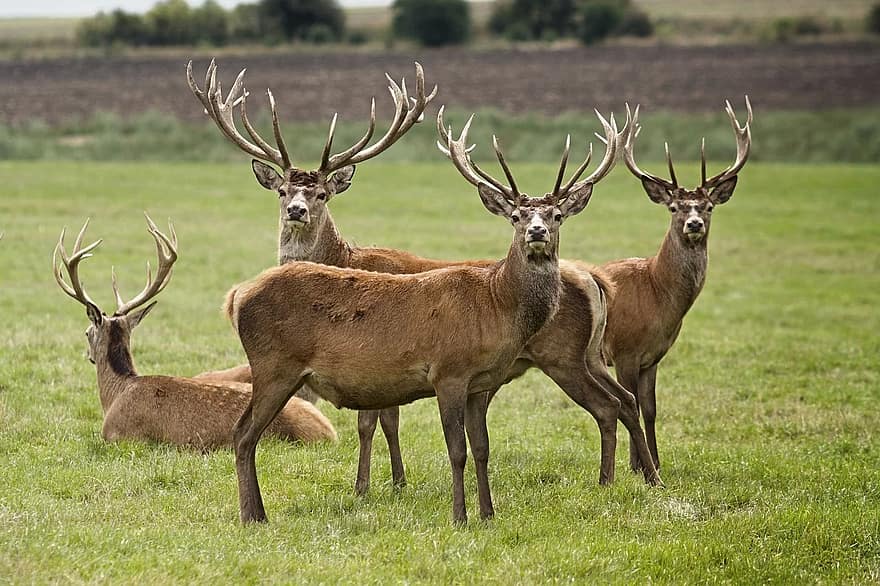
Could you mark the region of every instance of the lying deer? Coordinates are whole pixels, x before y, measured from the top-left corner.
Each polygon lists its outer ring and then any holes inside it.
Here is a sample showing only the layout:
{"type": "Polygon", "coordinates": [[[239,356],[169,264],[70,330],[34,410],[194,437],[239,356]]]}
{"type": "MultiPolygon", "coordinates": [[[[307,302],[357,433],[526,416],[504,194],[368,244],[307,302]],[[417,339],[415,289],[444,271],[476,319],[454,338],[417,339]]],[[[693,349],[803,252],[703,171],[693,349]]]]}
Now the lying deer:
{"type": "MultiPolygon", "coordinates": [[[[375,98],[371,104],[370,125],[365,135],[349,149],[334,155],[330,154],[338,116],[333,117],[319,168],[313,172],[294,168],[281,132],[272,92],[268,90],[276,149],[256,132],[247,115],[247,92],[244,87],[245,69],[241,71],[232,86],[226,99],[222,98],[216,63],[212,60],[207,70],[204,91],[199,88],[192,74],[192,61],[187,64],[187,80],[193,93],[226,138],[250,155],[275,164],[285,170],[285,181],[269,166],[254,160],[254,171],[263,186],[278,192],[281,209],[278,264],[299,260],[308,260],[339,266],[359,266],[359,248],[347,246],[343,249],[331,246],[326,239],[339,238],[335,230],[326,231],[314,228],[328,221],[333,226],[328,214],[325,221],[317,207],[349,187],[357,164],[377,156],[392,145],[423,118],[424,109],[437,93],[436,87],[426,96],[424,74],[421,64],[416,63],[416,92],[414,98],[408,95],[405,80],[399,85],[388,75],[389,89],[394,105],[394,116],[386,133],[372,145],[367,147],[375,131],[376,121],[375,98]],[[240,109],[242,121],[253,142],[244,137],[235,127],[233,115],[236,106],[240,109]]],[[[399,410],[396,405],[386,409],[359,411],[358,418],[360,448],[358,472],[355,489],[358,494],[364,494],[369,486],[372,443],[377,421],[381,423],[389,448],[394,486],[401,487],[407,483],[399,445],[399,410]]],[[[251,381],[249,365],[244,365],[223,370],[198,374],[197,379],[251,381]]],[[[315,401],[316,396],[306,386],[297,394],[315,401]]]]}
{"type": "MultiPolygon", "coordinates": [[[[109,316],[102,312],[86,293],[78,275],[78,266],[102,241],[81,247],[88,220],[77,237],[71,255],[65,252],[63,230],[53,255],[53,273],[62,290],[85,306],[91,324],[86,333],[89,344],[89,360],[96,365],[100,399],[104,415],[102,435],[107,442],[125,439],[149,440],[210,450],[231,444],[233,426],[250,400],[251,385],[230,382],[212,383],[185,378],[164,376],[140,376],[136,373],[130,350],[130,333],[155,306],[155,302],[145,305],[168,284],[177,254],[177,240],[173,227],[169,224],[170,238],[158,230],[148,216],[148,231],[156,242],[159,263],[155,279],[151,278],[148,264],[148,277],[146,287],[130,301],[124,302],[119,292],[114,272],[112,282],[117,304],[116,312],[109,316]],[[63,278],[62,267],[66,270],[69,283],[63,278]]],[[[269,425],[269,432],[283,439],[302,442],[335,441],[336,434],[331,422],[311,404],[300,399],[293,399],[269,425]]]]}
{"type": "MultiPolygon", "coordinates": [[[[657,254],[649,258],[633,258],[609,262],[602,267],[614,280],[616,292],[609,305],[605,349],[616,370],[619,382],[635,394],[643,415],[647,439],[654,466],[659,467],[655,430],[656,407],[655,388],[658,365],[677,339],[684,317],[704,286],[708,259],[707,242],[713,207],[727,202],[733,195],[739,172],[747,161],[751,144],[750,127],[753,118],[751,104],[746,96],[747,119],[744,127],[740,126],[728,101],[726,110],[735,134],[737,150],[735,162],[718,174],[706,179],[705,140],[701,150],[701,185],[691,190],[679,186],[667,146],[666,151],[670,180],[642,171],[636,164],[632,148],[639,131],[638,106],[630,118],[624,152],[625,165],[641,182],[650,200],[667,208],[671,214],[670,226],[657,254]]],[[[637,471],[646,462],[637,449],[631,449],[631,466],[637,471]]]]}
{"type": "MultiPolygon", "coordinates": [[[[281,205],[281,228],[279,255],[280,261],[302,260],[379,272],[406,274],[465,264],[486,267],[497,261],[441,261],[423,258],[395,249],[354,246],[342,238],[327,207],[334,196],[349,186],[355,168],[326,167],[309,172],[297,168],[275,156],[276,149],[262,149],[246,142],[236,130],[229,107],[240,102],[242,119],[246,119],[246,92],[240,82],[235,83],[224,101],[214,81],[207,95],[198,89],[190,74],[190,84],[196,96],[207,101],[206,111],[223,113],[211,115],[226,137],[236,136],[234,142],[250,155],[258,157],[252,163],[256,177],[262,186],[279,194],[281,205]],[[281,166],[282,176],[262,160],[281,166]],[[290,224],[294,218],[297,223],[295,230],[290,224]]],[[[508,374],[507,381],[517,378],[532,366],[538,366],[579,405],[589,411],[599,424],[601,443],[600,484],[613,482],[617,416],[627,427],[633,445],[648,453],[634,397],[617,383],[609,373],[600,353],[605,321],[605,297],[611,285],[595,268],[585,270],[565,261],[560,261],[562,285],[559,311],[547,327],[534,337],[508,374]]],[[[369,482],[370,448],[376,423],[374,412],[368,418],[363,410],[359,414],[359,437],[361,444],[356,490],[363,493],[369,482]]],[[[600,117],[605,130],[606,153],[598,168],[591,176],[577,184],[578,189],[596,183],[610,171],[614,162],[618,138],[615,128],[600,117]]],[[[487,175],[468,158],[465,178],[477,187],[488,182],[496,189],[509,189],[487,175]]],[[[568,143],[554,191],[568,192],[574,190],[577,179],[589,165],[589,155],[568,183],[561,185],[568,154],[568,143]]],[[[449,143],[441,109],[437,119],[442,142],[449,143]]],[[[225,371],[250,381],[247,365],[225,371]]],[[[329,157],[332,129],[322,156],[329,163],[340,161],[337,155],[329,157]]],[[[656,472],[648,468],[643,473],[650,484],[662,484],[656,472]]],[[[474,459],[485,467],[488,455],[474,450],[474,459]]],[[[267,145],[267,141],[251,134],[256,143],[267,145]]],[[[405,118],[399,106],[394,120],[405,118]]],[[[281,136],[276,115],[275,136],[281,136]]],[[[407,103],[398,97],[395,104],[407,103]]],[[[393,438],[397,438],[395,421],[393,438]]],[[[505,173],[512,179],[505,164],[505,173]]],[[[393,82],[390,91],[396,93],[393,82]]]]}

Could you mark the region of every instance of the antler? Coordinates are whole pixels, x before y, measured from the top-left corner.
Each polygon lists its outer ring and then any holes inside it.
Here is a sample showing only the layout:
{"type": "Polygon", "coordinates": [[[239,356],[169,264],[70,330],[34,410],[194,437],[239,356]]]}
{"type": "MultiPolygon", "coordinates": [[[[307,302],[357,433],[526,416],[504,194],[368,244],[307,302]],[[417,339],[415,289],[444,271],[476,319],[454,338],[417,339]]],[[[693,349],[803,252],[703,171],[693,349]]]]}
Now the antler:
{"type": "Polygon", "coordinates": [[[145,217],[148,224],[148,231],[156,242],[157,254],[159,263],[155,280],[152,278],[149,260],[147,264],[147,281],[143,290],[130,301],[124,302],[119,292],[114,269],[112,273],[112,283],[117,305],[115,316],[121,316],[144,304],[163,290],[170,280],[173,266],[178,257],[177,252],[177,237],[173,225],[169,219],[169,226],[170,238],[160,231],[149,216],[145,213],[145,217]]]}
{"type": "Polygon", "coordinates": [[[747,112],[747,119],[745,125],[741,127],[738,122],[730,102],[726,100],[726,112],[729,118],[735,135],[737,149],[735,162],[718,174],[707,180],[706,175],[705,142],[704,138],[701,148],[701,185],[705,188],[713,187],[736,175],[746,163],[749,155],[751,142],[750,125],[753,119],[753,113],[749,98],[746,94],[745,101],[747,112]]]}
{"type": "Polygon", "coordinates": [[[62,231],[59,240],[53,252],[53,274],[57,283],[64,292],[84,305],[97,306],[84,290],[78,274],[78,266],[81,261],[92,256],[91,251],[101,244],[101,239],[83,248],[81,246],[84,235],[89,223],[87,218],[75,241],[72,253],[69,257],[64,249],[65,227],[62,231]],[[71,284],[65,282],[62,273],[62,265],[66,270],[71,284]],[[57,264],[59,254],[61,259],[61,265],[57,264]]]}
{"type": "Polygon", "coordinates": [[[633,150],[635,141],[641,129],[638,119],[640,106],[636,105],[635,110],[631,112],[629,104],[626,104],[627,117],[626,128],[627,128],[626,139],[624,146],[624,157],[627,168],[637,177],[642,180],[647,179],[662,185],[670,190],[678,189],[678,184],[668,146],[665,142],[665,149],[668,166],[670,173],[671,181],[662,178],[643,171],[639,168],[635,162],[633,150]]]}
{"type": "Polygon", "coordinates": [[[606,176],[615,165],[619,139],[618,131],[613,113],[610,118],[610,122],[604,118],[598,110],[594,110],[602,125],[605,133],[604,137],[596,133],[597,138],[606,145],[605,155],[596,170],[582,181],[577,182],[590,163],[593,151],[592,142],[590,145],[585,159],[565,185],[561,185],[564,176],[570,149],[570,135],[567,135],[563,154],[553,191],[551,195],[559,202],[567,198],[570,192],[574,191],[589,183],[596,183],[606,176]]]}
{"type": "Polygon", "coordinates": [[[399,85],[386,73],[389,84],[388,88],[394,103],[395,113],[390,126],[385,135],[370,147],[364,148],[373,136],[376,122],[375,105],[375,97],[371,102],[370,122],[367,132],[354,145],[335,155],[330,155],[338,114],[333,116],[322,155],[320,171],[327,175],[344,166],[356,164],[376,156],[391,146],[416,123],[422,121],[424,110],[437,94],[438,89],[436,84],[429,95],[425,96],[425,84],[423,67],[415,61],[416,77],[416,97],[410,97],[407,92],[405,78],[399,85]]]}
{"type": "Polygon", "coordinates": [[[441,106],[437,116],[437,127],[442,141],[445,141],[446,145],[439,141],[438,146],[452,161],[456,168],[466,180],[476,186],[483,184],[488,184],[503,194],[511,204],[517,205],[523,197],[517,187],[512,173],[507,164],[498,142],[497,137],[493,135],[493,149],[510,185],[505,185],[491,176],[476,165],[470,158],[470,153],[476,145],[467,146],[469,129],[474,117],[473,113],[464,126],[458,139],[453,138],[451,125],[447,130],[443,117],[445,106],[441,106]]]}
{"type": "Polygon", "coordinates": [[[275,164],[285,169],[291,168],[291,161],[281,131],[274,98],[271,89],[267,91],[272,116],[274,137],[278,148],[273,147],[257,133],[247,116],[246,101],[249,94],[244,85],[244,76],[247,69],[242,69],[224,101],[221,88],[216,76],[217,66],[213,59],[206,72],[205,85],[206,90],[202,91],[197,85],[192,73],[192,60],[187,65],[187,80],[191,90],[197,99],[203,104],[206,114],[211,118],[226,137],[245,152],[258,159],[275,164]],[[235,126],[233,113],[235,106],[240,106],[242,120],[247,132],[256,144],[254,144],[241,135],[235,126]]]}

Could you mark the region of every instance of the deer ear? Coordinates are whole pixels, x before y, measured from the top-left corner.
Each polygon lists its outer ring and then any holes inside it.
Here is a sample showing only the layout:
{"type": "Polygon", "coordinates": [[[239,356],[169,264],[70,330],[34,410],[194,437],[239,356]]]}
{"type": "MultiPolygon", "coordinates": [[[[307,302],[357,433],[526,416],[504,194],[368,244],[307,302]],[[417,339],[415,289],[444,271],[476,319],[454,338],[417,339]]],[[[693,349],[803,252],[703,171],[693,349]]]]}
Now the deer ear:
{"type": "Polygon", "coordinates": [[[479,195],[483,203],[487,210],[494,214],[507,218],[512,214],[515,209],[513,205],[508,202],[504,195],[489,185],[484,183],[479,183],[478,190],[479,195]]]}
{"type": "Polygon", "coordinates": [[[130,314],[125,318],[131,329],[134,329],[152,309],[156,305],[157,301],[153,301],[153,302],[142,308],[130,314]]]}
{"type": "Polygon", "coordinates": [[[96,326],[100,326],[103,321],[103,315],[101,311],[98,307],[91,303],[86,304],[87,315],[91,323],[96,326]]]}
{"type": "Polygon", "coordinates": [[[355,173],[356,168],[353,164],[340,169],[334,173],[329,182],[331,190],[334,194],[338,194],[347,190],[351,185],[351,181],[355,173]]]}
{"type": "Polygon", "coordinates": [[[283,184],[283,179],[273,167],[256,159],[252,159],[252,168],[258,182],[265,188],[269,190],[276,190],[283,184]]]}
{"type": "Polygon", "coordinates": [[[591,198],[594,183],[587,183],[575,191],[569,194],[567,198],[560,204],[559,208],[562,214],[567,217],[577,214],[584,210],[591,198]]]}
{"type": "Polygon", "coordinates": [[[724,181],[711,190],[708,197],[714,204],[719,205],[728,201],[732,196],[737,183],[738,178],[735,174],[733,177],[724,181]]]}
{"type": "Polygon", "coordinates": [[[651,201],[658,204],[667,204],[671,199],[670,193],[666,187],[648,178],[642,178],[642,185],[651,201]]]}

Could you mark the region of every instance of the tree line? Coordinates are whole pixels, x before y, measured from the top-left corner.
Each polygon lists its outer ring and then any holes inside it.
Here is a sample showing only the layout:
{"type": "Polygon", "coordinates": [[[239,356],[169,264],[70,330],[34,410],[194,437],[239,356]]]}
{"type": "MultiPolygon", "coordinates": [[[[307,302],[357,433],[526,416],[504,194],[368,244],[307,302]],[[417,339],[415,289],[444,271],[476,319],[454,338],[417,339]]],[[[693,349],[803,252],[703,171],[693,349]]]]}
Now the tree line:
{"type": "MultiPolygon", "coordinates": [[[[161,0],[143,15],[117,9],[82,20],[76,35],[80,44],[93,47],[120,45],[139,46],[210,45],[260,42],[267,44],[295,41],[314,43],[342,42],[361,43],[369,39],[365,31],[347,31],[344,11],[336,0],[264,0],[240,4],[227,11],[214,0],[206,0],[198,6],[191,6],[184,0],[161,0]]],[[[609,36],[622,35],[650,36],[653,32],[651,20],[628,0],[502,0],[495,3],[488,27],[490,34],[516,41],[538,40],[543,41],[575,36],[585,43],[594,43],[609,36]]],[[[467,42],[473,33],[470,7],[466,0],[395,0],[392,5],[391,37],[412,39],[428,47],[467,42]]]]}

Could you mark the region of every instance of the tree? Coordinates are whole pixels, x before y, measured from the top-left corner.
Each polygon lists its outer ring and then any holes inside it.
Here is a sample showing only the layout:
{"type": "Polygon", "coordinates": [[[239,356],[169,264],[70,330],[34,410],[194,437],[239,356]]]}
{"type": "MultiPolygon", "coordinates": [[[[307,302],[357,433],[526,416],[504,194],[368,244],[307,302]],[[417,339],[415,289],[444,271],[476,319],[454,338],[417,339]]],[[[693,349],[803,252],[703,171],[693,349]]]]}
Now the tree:
{"type": "Polygon", "coordinates": [[[601,0],[586,2],[579,8],[579,19],[578,36],[583,44],[592,44],[600,41],[611,35],[623,21],[624,9],[618,2],[601,0]]]}
{"type": "Polygon", "coordinates": [[[469,37],[471,24],[469,6],[465,0],[395,0],[393,4],[393,31],[395,36],[412,38],[427,46],[439,46],[464,42],[469,37]]]}
{"type": "Polygon", "coordinates": [[[109,46],[115,43],[122,43],[132,45],[141,45],[146,43],[149,37],[148,27],[140,15],[129,13],[116,9],[110,13],[100,12],[95,17],[84,19],[79,25],[77,31],[77,37],[80,43],[87,46],[109,46]]]}
{"type": "Polygon", "coordinates": [[[203,4],[194,10],[191,18],[194,37],[191,41],[209,43],[213,45],[222,45],[228,42],[230,36],[228,16],[225,10],[214,0],[206,0],[203,4]]]}
{"type": "Polygon", "coordinates": [[[577,0],[509,0],[496,3],[489,21],[490,29],[494,32],[514,37],[524,37],[528,39],[541,39],[549,36],[562,37],[571,35],[575,31],[577,0]]]}
{"type": "Polygon", "coordinates": [[[867,26],[868,32],[880,35],[880,3],[875,3],[870,10],[867,17],[867,26]]]}
{"type": "Polygon", "coordinates": [[[195,37],[193,24],[192,11],[186,0],[165,0],[155,4],[146,14],[146,19],[149,29],[150,43],[156,45],[183,45],[191,42],[195,37]]]}
{"type": "Polygon", "coordinates": [[[288,39],[303,39],[310,35],[309,31],[316,25],[325,25],[332,33],[334,39],[341,39],[344,32],[345,14],[335,0],[260,0],[260,11],[267,24],[267,28],[275,28],[283,36],[288,39]]]}

